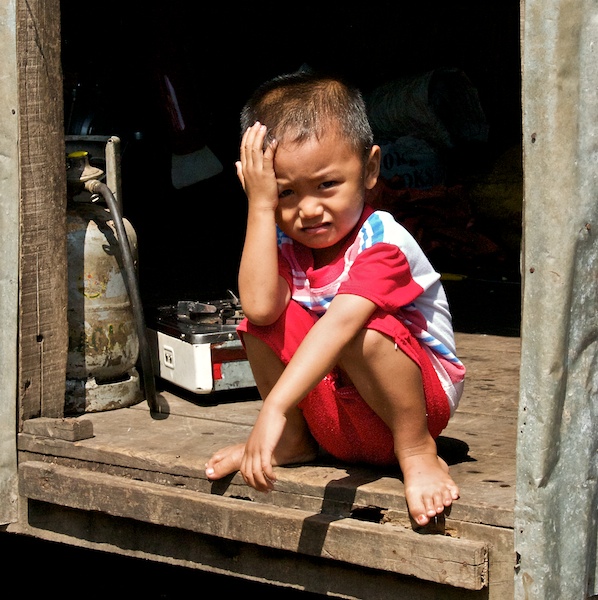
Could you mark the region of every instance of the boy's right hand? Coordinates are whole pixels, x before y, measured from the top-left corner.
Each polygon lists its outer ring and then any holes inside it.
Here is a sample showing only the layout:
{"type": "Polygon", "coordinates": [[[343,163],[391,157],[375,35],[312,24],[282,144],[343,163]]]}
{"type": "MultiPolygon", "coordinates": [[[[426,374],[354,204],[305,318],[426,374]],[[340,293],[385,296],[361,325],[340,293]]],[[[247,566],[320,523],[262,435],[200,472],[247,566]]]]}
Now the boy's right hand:
{"type": "Polygon", "coordinates": [[[275,140],[270,143],[264,151],[263,147],[267,132],[266,126],[257,122],[244,132],[240,148],[240,160],[236,162],[237,175],[247,196],[250,207],[274,210],[278,205],[278,188],[274,168],[274,158],[277,144],[275,140]]]}
{"type": "Polygon", "coordinates": [[[239,269],[238,282],[241,301],[245,315],[252,323],[260,325],[269,325],[275,322],[283,312],[290,297],[290,289],[285,280],[279,275],[278,264],[277,229],[276,219],[279,200],[278,185],[274,169],[274,161],[277,145],[275,140],[264,149],[267,131],[265,126],[257,122],[244,133],[240,149],[240,160],[236,163],[237,173],[248,199],[247,222],[246,232],[239,269]]]}

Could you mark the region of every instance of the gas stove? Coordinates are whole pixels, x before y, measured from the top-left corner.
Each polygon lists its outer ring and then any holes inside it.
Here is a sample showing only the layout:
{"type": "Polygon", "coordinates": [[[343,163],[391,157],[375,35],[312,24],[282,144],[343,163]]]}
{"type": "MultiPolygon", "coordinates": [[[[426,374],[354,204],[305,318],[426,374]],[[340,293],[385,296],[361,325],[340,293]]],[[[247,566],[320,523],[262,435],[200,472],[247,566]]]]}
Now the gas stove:
{"type": "Polygon", "coordinates": [[[205,301],[182,300],[170,305],[157,307],[148,327],[148,336],[150,340],[156,373],[162,378],[180,387],[198,394],[205,394],[222,390],[255,387],[253,376],[242,344],[236,329],[243,316],[239,300],[232,293],[230,298],[205,301]]]}

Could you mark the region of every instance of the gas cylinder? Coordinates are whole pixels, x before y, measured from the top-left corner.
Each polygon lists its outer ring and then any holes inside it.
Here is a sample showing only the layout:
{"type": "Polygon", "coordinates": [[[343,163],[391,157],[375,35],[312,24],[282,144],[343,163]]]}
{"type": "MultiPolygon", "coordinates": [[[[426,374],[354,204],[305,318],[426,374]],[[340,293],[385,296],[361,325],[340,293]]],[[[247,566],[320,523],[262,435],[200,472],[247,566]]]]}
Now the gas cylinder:
{"type": "MultiPolygon", "coordinates": [[[[99,168],[91,165],[88,151],[80,150],[67,154],[67,181],[68,187],[67,222],[68,295],[69,348],[68,346],[65,416],[132,406],[144,400],[136,365],[139,355],[139,341],[132,307],[123,272],[122,254],[112,215],[100,197],[84,190],[84,183],[91,179],[101,179],[105,173],[99,168]]],[[[131,223],[123,218],[123,222],[135,261],[137,257],[137,237],[131,223]]]]}

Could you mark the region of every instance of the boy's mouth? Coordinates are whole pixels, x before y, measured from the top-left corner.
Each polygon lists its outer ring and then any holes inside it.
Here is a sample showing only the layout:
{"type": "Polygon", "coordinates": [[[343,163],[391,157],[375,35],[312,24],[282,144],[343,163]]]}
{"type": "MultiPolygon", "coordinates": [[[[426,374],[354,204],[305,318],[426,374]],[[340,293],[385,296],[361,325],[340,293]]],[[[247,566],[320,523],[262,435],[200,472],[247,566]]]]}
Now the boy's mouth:
{"type": "Polygon", "coordinates": [[[301,230],[305,233],[311,235],[322,233],[326,231],[330,228],[331,224],[326,222],[322,222],[320,223],[302,227],[301,230]]]}

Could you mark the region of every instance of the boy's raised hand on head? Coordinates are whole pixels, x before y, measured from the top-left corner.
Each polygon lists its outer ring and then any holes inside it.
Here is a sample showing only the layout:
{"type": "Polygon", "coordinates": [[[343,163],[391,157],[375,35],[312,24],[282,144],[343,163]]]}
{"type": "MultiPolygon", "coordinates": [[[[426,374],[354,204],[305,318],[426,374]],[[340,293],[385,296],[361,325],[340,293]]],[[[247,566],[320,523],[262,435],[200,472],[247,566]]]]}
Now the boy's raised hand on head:
{"type": "Polygon", "coordinates": [[[274,169],[274,158],[276,150],[276,141],[271,142],[264,151],[264,142],[267,132],[266,126],[257,122],[244,132],[240,148],[240,160],[236,162],[237,175],[247,196],[250,207],[275,209],[278,204],[278,189],[274,169]]]}

